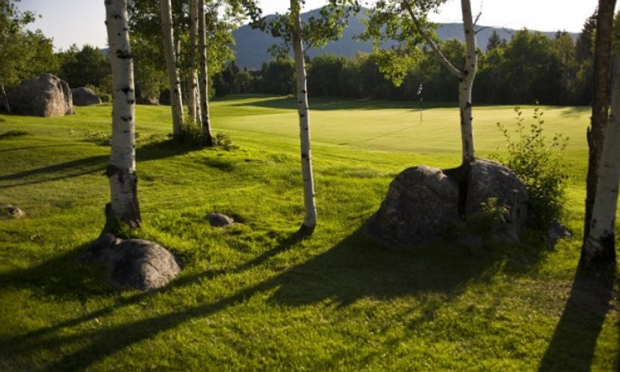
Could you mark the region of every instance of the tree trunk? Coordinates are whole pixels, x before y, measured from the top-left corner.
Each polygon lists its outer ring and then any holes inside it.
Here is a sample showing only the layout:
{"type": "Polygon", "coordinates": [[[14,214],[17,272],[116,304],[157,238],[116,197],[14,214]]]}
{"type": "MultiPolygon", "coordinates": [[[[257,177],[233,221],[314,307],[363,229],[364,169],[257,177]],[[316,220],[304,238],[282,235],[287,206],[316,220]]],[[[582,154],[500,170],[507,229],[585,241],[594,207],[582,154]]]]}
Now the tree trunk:
{"type": "Polygon", "coordinates": [[[5,108],[7,113],[10,113],[11,111],[4,85],[1,82],[0,85],[0,96],[2,97],[3,101],[3,105],[5,108]]]}
{"type": "Polygon", "coordinates": [[[314,231],[317,221],[317,214],[314,193],[314,187],[312,167],[310,131],[308,105],[307,82],[304,56],[301,33],[300,5],[298,0],[291,0],[291,16],[293,17],[294,27],[293,43],[295,59],[297,86],[298,109],[300,129],[301,151],[302,175],[303,179],[305,215],[303,223],[300,230],[309,235],[314,231]]]}
{"type": "MultiPolygon", "coordinates": [[[[597,267],[615,265],[615,236],[614,231],[618,197],[618,186],[620,182],[620,68],[615,68],[613,80],[614,88],[612,97],[611,112],[607,127],[603,134],[604,138],[596,191],[596,195],[592,209],[592,216],[589,233],[584,244],[581,257],[584,262],[592,266],[597,267]]],[[[620,66],[620,52],[616,58],[616,66],[620,66]]]]}
{"type": "Polygon", "coordinates": [[[199,100],[198,95],[199,95],[198,86],[198,73],[196,56],[198,47],[198,40],[197,40],[199,16],[198,15],[198,0],[190,0],[190,51],[189,55],[190,71],[190,80],[188,86],[188,114],[191,120],[196,123],[200,123],[200,117],[198,104],[199,100]]]}
{"type": "Polygon", "coordinates": [[[163,40],[167,66],[169,84],[173,125],[173,137],[177,139],[182,135],[183,113],[182,94],[179,73],[177,68],[177,64],[172,24],[172,19],[171,4],[170,0],[161,0],[161,11],[163,40]]]}
{"type": "Polygon", "coordinates": [[[587,139],[589,147],[589,157],[587,177],[584,226],[584,244],[588,239],[592,217],[592,209],[596,197],[597,183],[599,178],[598,173],[603,149],[604,132],[608,122],[610,89],[609,79],[611,74],[611,53],[614,11],[616,0],[599,0],[597,19],[593,68],[593,82],[594,86],[592,108],[591,125],[587,132],[587,139]]]}
{"type": "Polygon", "coordinates": [[[475,158],[472,118],[472,90],[477,68],[477,62],[478,58],[476,48],[476,40],[471,8],[470,0],[461,0],[461,4],[465,37],[467,52],[465,66],[461,74],[459,88],[459,98],[461,122],[462,152],[462,158],[463,164],[468,163],[476,159],[475,158]]]}
{"type": "Polygon", "coordinates": [[[466,58],[465,65],[462,70],[456,68],[441,51],[439,47],[424,29],[418,19],[409,1],[403,1],[402,4],[406,9],[414,23],[415,27],[422,37],[430,47],[443,65],[447,68],[450,73],[459,79],[459,101],[462,147],[462,159],[463,165],[475,160],[475,152],[473,135],[472,96],[473,83],[476,75],[478,59],[476,47],[476,40],[470,0],[461,0],[461,7],[465,37],[466,47],[466,58]]]}
{"type": "Polygon", "coordinates": [[[106,207],[106,214],[107,218],[105,230],[113,232],[119,228],[119,221],[133,228],[140,228],[141,220],[137,195],[137,178],[135,168],[135,94],[133,70],[133,60],[129,40],[129,31],[127,12],[127,0],[106,0],[106,21],[110,51],[110,60],[113,78],[113,92],[111,156],[106,172],[110,183],[111,201],[106,207]]]}
{"type": "Polygon", "coordinates": [[[204,6],[204,0],[198,0],[198,5],[200,17],[199,22],[199,40],[200,62],[200,75],[199,79],[200,95],[201,125],[202,126],[204,142],[206,146],[213,146],[214,144],[211,128],[209,105],[208,86],[208,72],[207,47],[206,24],[204,6]]]}

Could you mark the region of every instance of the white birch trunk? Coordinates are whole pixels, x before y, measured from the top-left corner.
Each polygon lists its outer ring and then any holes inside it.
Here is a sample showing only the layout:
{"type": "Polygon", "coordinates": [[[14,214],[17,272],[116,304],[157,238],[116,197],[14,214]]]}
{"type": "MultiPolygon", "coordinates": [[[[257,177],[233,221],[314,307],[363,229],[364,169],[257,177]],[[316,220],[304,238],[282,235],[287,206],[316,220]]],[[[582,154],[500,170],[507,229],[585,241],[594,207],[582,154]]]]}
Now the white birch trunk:
{"type": "MultiPolygon", "coordinates": [[[[620,68],[616,68],[614,72],[611,111],[605,134],[595,199],[592,211],[592,216],[589,235],[584,245],[582,257],[590,265],[609,264],[615,264],[615,220],[618,198],[618,189],[620,181],[620,68]]],[[[620,66],[620,52],[616,57],[616,66],[620,66]]]]}
{"type": "Polygon", "coordinates": [[[291,0],[291,14],[294,23],[293,42],[296,70],[298,109],[300,129],[301,156],[305,213],[304,221],[300,230],[310,235],[316,226],[317,220],[317,214],[315,201],[314,188],[312,165],[311,148],[307,85],[305,62],[301,34],[300,3],[296,0],[291,0]]]}
{"type": "Polygon", "coordinates": [[[198,45],[197,35],[198,33],[198,24],[199,20],[198,15],[198,0],[190,0],[190,51],[189,55],[190,59],[190,67],[191,71],[190,76],[190,80],[188,86],[188,114],[191,120],[196,123],[200,123],[200,117],[198,105],[199,100],[198,95],[198,72],[196,60],[198,45]]]}
{"type": "Polygon", "coordinates": [[[162,25],[163,41],[166,59],[168,76],[170,91],[171,106],[173,125],[173,137],[178,138],[182,135],[183,112],[181,85],[177,64],[172,23],[171,0],[161,0],[161,11],[162,25]]]}
{"type": "Polygon", "coordinates": [[[465,37],[466,45],[466,59],[465,66],[461,73],[459,88],[459,100],[461,120],[462,160],[464,164],[472,162],[475,158],[472,118],[472,93],[473,83],[476,75],[478,58],[476,48],[476,40],[471,8],[470,0],[461,0],[461,4],[465,37]]]}
{"type": "Polygon", "coordinates": [[[3,104],[7,112],[7,113],[11,113],[11,111],[4,85],[1,82],[0,85],[0,96],[1,96],[3,100],[3,104]]]}
{"type": "Polygon", "coordinates": [[[441,51],[439,47],[422,27],[413,10],[412,5],[409,1],[403,1],[402,3],[412,19],[417,30],[451,74],[455,76],[459,79],[459,101],[462,147],[462,160],[463,164],[469,163],[475,159],[475,152],[473,134],[472,95],[473,83],[476,75],[478,58],[476,48],[476,40],[470,0],[461,0],[461,8],[464,28],[466,47],[466,59],[464,68],[461,70],[457,69],[446,57],[441,51]]]}
{"type": "Polygon", "coordinates": [[[135,96],[132,54],[129,41],[129,31],[127,12],[127,0],[106,0],[106,21],[110,51],[110,60],[113,78],[112,138],[111,143],[111,154],[107,171],[110,185],[111,201],[106,207],[107,222],[106,227],[114,228],[116,223],[110,219],[116,218],[133,228],[139,228],[141,220],[137,195],[137,178],[135,170],[135,96]]]}
{"type": "Polygon", "coordinates": [[[211,129],[208,89],[208,70],[206,26],[204,0],[198,0],[199,16],[199,40],[200,62],[199,80],[201,121],[204,141],[206,146],[213,146],[214,144],[211,129]]]}

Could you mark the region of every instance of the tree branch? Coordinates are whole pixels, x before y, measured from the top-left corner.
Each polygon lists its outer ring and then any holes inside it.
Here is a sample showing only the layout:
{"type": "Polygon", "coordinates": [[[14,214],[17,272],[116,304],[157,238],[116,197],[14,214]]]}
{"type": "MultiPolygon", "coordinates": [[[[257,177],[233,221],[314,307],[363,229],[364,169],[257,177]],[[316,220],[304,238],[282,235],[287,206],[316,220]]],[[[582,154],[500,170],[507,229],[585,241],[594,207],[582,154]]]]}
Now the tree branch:
{"type": "Polygon", "coordinates": [[[436,43],[432,40],[428,34],[422,27],[419,21],[415,15],[408,1],[405,0],[400,3],[404,6],[411,17],[415,27],[422,37],[427,43],[439,58],[440,60],[449,71],[459,79],[463,78],[462,72],[453,65],[441,51],[436,43]]]}

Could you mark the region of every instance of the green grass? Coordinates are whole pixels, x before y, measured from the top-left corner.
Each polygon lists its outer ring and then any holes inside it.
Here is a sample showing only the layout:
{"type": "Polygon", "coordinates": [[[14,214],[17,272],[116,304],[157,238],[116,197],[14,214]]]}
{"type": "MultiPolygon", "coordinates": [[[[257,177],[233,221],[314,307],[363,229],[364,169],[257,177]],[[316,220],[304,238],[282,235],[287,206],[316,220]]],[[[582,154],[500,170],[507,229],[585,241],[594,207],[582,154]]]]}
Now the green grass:
{"type": "MultiPolygon", "coordinates": [[[[577,275],[586,161],[585,129],[590,115],[587,108],[544,108],[549,133],[562,130],[571,137],[566,161],[571,173],[567,204],[569,214],[566,223],[577,235],[548,251],[543,244],[499,245],[473,252],[446,245],[427,247],[411,252],[390,252],[367,240],[360,231],[364,222],[379,206],[391,179],[406,167],[422,163],[442,167],[458,165],[460,157],[457,109],[439,105],[425,111],[422,126],[416,103],[316,100],[310,102],[319,225],[311,239],[299,240],[294,235],[303,218],[298,136],[294,100],[268,97],[237,97],[212,103],[215,131],[229,132],[238,150],[176,148],[162,142],[171,128],[169,107],[138,107],[137,117],[140,146],[137,151],[139,194],[144,225],[139,235],[161,243],[183,259],[184,273],[166,289],[152,293],[120,292],[102,286],[98,269],[76,265],[76,255],[101,231],[109,191],[104,172],[110,148],[97,144],[110,131],[110,106],[77,108],[77,116],[49,119],[0,115],[0,203],[14,203],[29,215],[21,220],[0,219],[0,371],[424,371],[612,371],[618,366],[620,346],[617,290],[611,291],[586,275],[577,275]],[[229,229],[210,228],[205,216],[216,211],[233,215],[242,222],[229,229]]],[[[486,156],[503,142],[494,122],[513,123],[512,107],[484,107],[475,109],[475,132],[479,153],[486,156]]]]}

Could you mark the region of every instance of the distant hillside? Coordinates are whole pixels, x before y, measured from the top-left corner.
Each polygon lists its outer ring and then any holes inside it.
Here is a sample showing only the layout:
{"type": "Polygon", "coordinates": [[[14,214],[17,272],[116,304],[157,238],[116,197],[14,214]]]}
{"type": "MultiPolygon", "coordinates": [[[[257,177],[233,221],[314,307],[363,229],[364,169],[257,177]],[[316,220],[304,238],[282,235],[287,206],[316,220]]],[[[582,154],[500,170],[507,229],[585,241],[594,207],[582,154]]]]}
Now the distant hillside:
{"type": "MultiPolygon", "coordinates": [[[[279,40],[264,32],[253,29],[246,24],[232,33],[237,45],[233,47],[236,54],[236,63],[240,68],[259,69],[263,62],[269,61],[271,57],[267,51],[270,46],[279,42],[279,40]]],[[[372,44],[355,40],[354,37],[362,32],[364,28],[360,21],[362,15],[349,18],[349,25],[343,32],[342,38],[338,41],[330,43],[323,49],[313,49],[308,52],[310,57],[323,54],[332,54],[350,57],[358,51],[363,52],[372,52],[372,44]]],[[[493,31],[497,32],[500,38],[510,40],[515,30],[509,29],[480,26],[477,38],[478,45],[482,50],[486,50],[487,42],[493,31]]],[[[437,32],[442,40],[454,38],[464,41],[462,24],[456,23],[439,24],[437,32]]],[[[313,12],[319,12],[315,10],[304,14],[301,18],[307,18],[313,12]]],[[[542,32],[553,39],[554,32],[542,32]]],[[[577,34],[572,33],[573,38],[577,38],[577,34]]]]}

